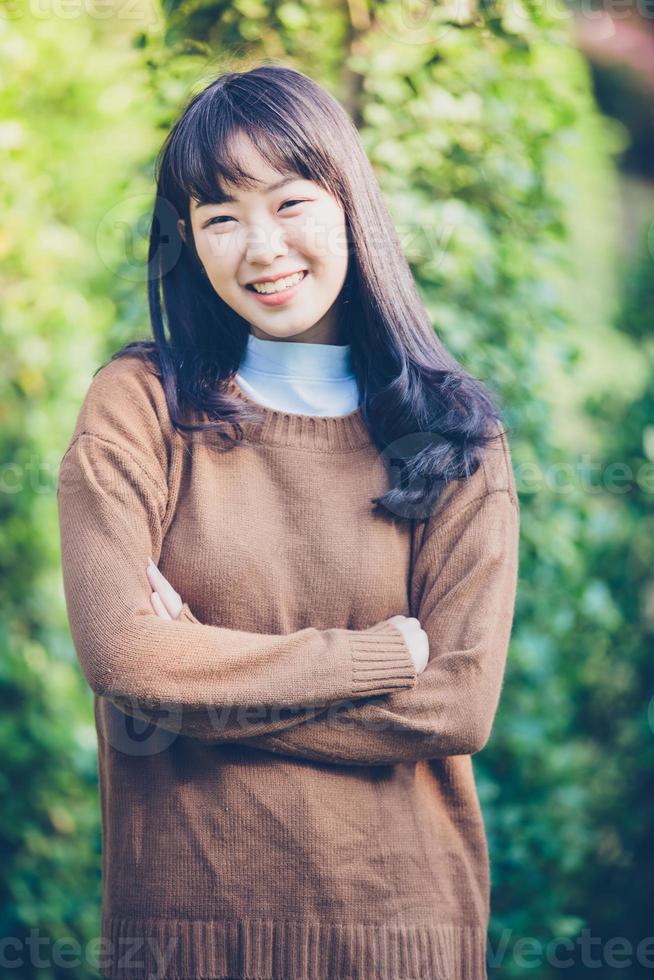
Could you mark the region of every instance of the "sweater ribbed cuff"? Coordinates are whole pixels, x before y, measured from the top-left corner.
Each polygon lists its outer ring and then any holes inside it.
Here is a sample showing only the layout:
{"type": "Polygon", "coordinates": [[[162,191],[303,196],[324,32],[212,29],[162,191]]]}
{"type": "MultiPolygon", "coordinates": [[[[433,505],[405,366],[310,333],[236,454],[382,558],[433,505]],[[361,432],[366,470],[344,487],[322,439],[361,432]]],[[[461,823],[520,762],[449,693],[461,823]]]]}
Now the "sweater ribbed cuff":
{"type": "Polygon", "coordinates": [[[362,693],[373,695],[388,693],[394,690],[414,687],[417,674],[414,662],[403,634],[396,625],[388,621],[384,621],[368,629],[352,635],[349,640],[352,657],[352,694],[360,697],[362,693]]]}

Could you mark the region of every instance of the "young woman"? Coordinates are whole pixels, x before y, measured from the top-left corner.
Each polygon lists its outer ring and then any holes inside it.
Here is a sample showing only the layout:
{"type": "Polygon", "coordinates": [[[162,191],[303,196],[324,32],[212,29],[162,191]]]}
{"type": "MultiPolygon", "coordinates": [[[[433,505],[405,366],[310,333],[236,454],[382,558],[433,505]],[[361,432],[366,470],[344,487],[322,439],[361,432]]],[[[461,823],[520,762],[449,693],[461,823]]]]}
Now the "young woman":
{"type": "Polygon", "coordinates": [[[368,159],[347,113],[322,87],[296,70],[269,64],[220,77],[191,100],[161,148],[151,237],[149,295],[154,340],[127,345],[94,375],[61,465],[58,490],[64,584],[71,632],[84,673],[94,693],[103,830],[102,974],[111,978],[266,978],[291,980],[483,980],[489,907],[489,857],[470,757],[487,743],[499,700],[513,615],[518,566],[519,509],[508,444],[493,396],[446,351],[430,325],[368,159]]]}

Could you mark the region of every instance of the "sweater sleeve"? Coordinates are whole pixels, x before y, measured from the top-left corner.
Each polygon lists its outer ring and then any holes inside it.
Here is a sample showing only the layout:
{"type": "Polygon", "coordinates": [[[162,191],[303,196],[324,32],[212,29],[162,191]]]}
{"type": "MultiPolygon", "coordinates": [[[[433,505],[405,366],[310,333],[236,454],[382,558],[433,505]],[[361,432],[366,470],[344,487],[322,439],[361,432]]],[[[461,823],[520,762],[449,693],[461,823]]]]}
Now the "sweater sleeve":
{"type": "Polygon", "coordinates": [[[318,716],[277,734],[243,740],[246,744],[277,753],[334,764],[379,765],[479,752],[489,739],[500,696],[513,620],[518,571],[519,509],[512,472],[500,469],[500,479],[471,478],[459,500],[428,528],[415,559],[412,588],[414,612],[429,639],[429,661],[413,688],[343,706],[331,705],[318,716]]]}
{"type": "MultiPolygon", "coordinates": [[[[81,668],[93,692],[110,699],[128,713],[143,716],[163,728],[209,741],[232,741],[245,733],[277,732],[296,723],[303,711],[341,699],[357,699],[413,686],[416,678],[415,666],[401,632],[387,620],[362,630],[306,628],[280,636],[200,624],[187,605],[177,620],[162,620],[152,609],[146,568],[148,556],[158,561],[163,539],[162,525],[166,508],[166,488],[155,455],[149,456],[138,438],[131,445],[119,427],[102,426],[102,434],[87,430],[87,411],[61,462],[57,490],[63,584],[70,629],[81,668]]],[[[102,412],[105,422],[112,413],[102,412]]]]}

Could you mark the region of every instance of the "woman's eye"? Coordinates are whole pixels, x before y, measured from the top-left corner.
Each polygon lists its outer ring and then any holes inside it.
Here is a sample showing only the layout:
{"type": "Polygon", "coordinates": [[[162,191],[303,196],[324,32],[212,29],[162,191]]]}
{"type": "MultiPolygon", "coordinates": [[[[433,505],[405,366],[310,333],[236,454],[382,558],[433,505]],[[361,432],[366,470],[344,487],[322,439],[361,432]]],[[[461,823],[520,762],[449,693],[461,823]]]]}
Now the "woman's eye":
{"type": "MultiPolygon", "coordinates": [[[[218,215],[208,221],[204,227],[209,227],[215,224],[223,223],[234,220],[231,216],[223,215],[218,215]]],[[[292,199],[285,202],[280,206],[280,209],[288,206],[292,206],[297,204],[306,203],[305,199],[292,199]]]]}
{"type": "Polygon", "coordinates": [[[205,227],[209,227],[215,223],[223,222],[223,219],[230,220],[234,220],[228,216],[221,215],[213,218],[208,221],[205,227]]]}

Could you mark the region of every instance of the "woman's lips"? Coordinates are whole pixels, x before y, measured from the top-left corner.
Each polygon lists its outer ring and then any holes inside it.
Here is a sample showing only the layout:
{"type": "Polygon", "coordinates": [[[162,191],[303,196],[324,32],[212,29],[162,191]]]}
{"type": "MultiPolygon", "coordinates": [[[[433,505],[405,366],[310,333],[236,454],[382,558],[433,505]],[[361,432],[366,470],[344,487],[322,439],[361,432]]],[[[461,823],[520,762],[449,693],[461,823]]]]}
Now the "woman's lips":
{"type": "Polygon", "coordinates": [[[259,293],[252,289],[246,289],[255,299],[268,306],[275,306],[283,304],[287,302],[293,298],[304,282],[308,277],[309,273],[307,270],[302,279],[294,285],[280,292],[265,294],[259,293]]]}

